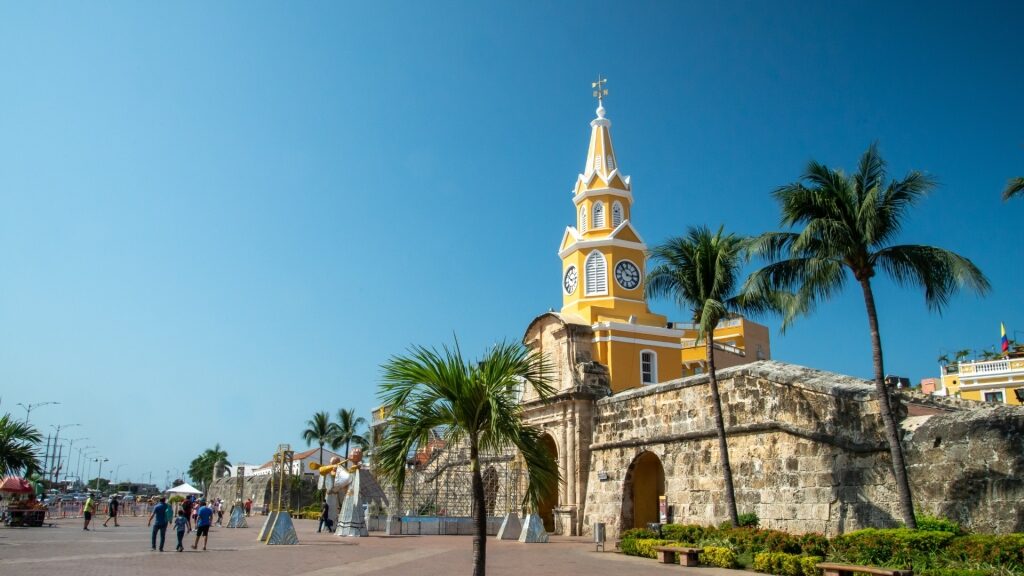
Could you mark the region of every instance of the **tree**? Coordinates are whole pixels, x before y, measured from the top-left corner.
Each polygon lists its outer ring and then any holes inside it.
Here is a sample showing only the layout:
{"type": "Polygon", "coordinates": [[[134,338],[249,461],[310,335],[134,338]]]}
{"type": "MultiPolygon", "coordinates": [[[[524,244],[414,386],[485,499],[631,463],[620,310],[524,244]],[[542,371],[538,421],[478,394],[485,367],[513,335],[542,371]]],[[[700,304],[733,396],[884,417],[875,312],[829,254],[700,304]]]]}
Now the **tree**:
{"type": "Polygon", "coordinates": [[[1008,180],[1006,187],[1002,194],[1002,199],[1006,201],[1015,196],[1020,195],[1024,196],[1024,177],[1016,177],[1008,180]]]}
{"type": "Polygon", "coordinates": [[[715,327],[733,311],[757,312],[780,307],[784,297],[780,292],[766,290],[756,298],[747,298],[738,294],[740,272],[747,240],[733,234],[725,234],[721,228],[713,234],[707,227],[691,227],[685,236],[672,238],[652,249],[650,254],[654,268],[648,275],[646,287],[647,296],[671,298],[680,308],[690,311],[692,320],[697,327],[697,340],[705,343],[707,373],[710,387],[729,519],[733,526],[739,525],[723,415],[715,365],[713,335],[715,327]]]}
{"type": "Polygon", "coordinates": [[[307,427],[302,433],[303,439],[307,442],[307,446],[316,441],[319,446],[319,464],[323,466],[323,448],[326,443],[331,442],[335,434],[334,425],[330,421],[330,416],[328,412],[324,411],[320,411],[315,413],[312,419],[307,421],[307,427]]]}
{"type": "Polygon", "coordinates": [[[957,363],[962,362],[971,356],[972,351],[968,349],[962,349],[955,352],[955,359],[957,363]]]}
{"type": "Polygon", "coordinates": [[[41,473],[42,469],[39,459],[37,448],[42,438],[38,430],[26,422],[16,420],[8,413],[0,417],[0,476],[22,474],[26,476],[41,473]]]}
{"type": "Polygon", "coordinates": [[[339,409],[338,414],[338,422],[334,424],[334,434],[331,444],[332,449],[337,450],[343,443],[345,447],[343,455],[347,458],[349,451],[350,445],[353,441],[362,448],[366,448],[367,443],[366,438],[358,433],[358,427],[366,424],[366,420],[362,417],[356,417],[354,409],[339,409]]]}
{"type": "Polygon", "coordinates": [[[205,493],[208,487],[215,478],[215,474],[219,466],[230,466],[230,462],[227,459],[228,453],[220,448],[219,442],[212,448],[206,450],[191,462],[188,471],[188,473],[192,480],[200,485],[200,489],[205,493]]]}
{"type": "Polygon", "coordinates": [[[781,224],[788,228],[804,225],[799,232],[770,232],[759,237],[753,248],[771,262],[749,278],[744,290],[755,293],[765,289],[795,289],[797,297],[784,315],[783,326],[787,326],[796,316],[810,312],[817,301],[829,299],[840,291],[850,275],[861,289],[869,325],[875,385],[890,452],[903,519],[907,527],[916,527],[913,505],[899,433],[884,380],[884,366],[877,312],[871,280],[880,271],[900,285],[922,288],[929,310],[940,311],[958,290],[965,287],[983,295],[989,290],[989,283],[983,274],[970,260],[948,250],[924,245],[892,245],[909,210],[936,186],[931,178],[917,171],[911,171],[900,181],[887,181],[886,166],[875,145],[871,145],[861,157],[857,172],[851,176],[812,161],[800,181],[783,186],[773,193],[782,208],[781,224]]]}
{"type": "Polygon", "coordinates": [[[392,483],[400,495],[404,485],[408,457],[436,431],[440,430],[450,446],[466,440],[469,448],[474,525],[473,558],[473,576],[484,576],[486,568],[486,512],[480,457],[482,451],[503,451],[513,447],[518,449],[525,461],[529,476],[524,504],[536,509],[543,495],[555,488],[558,480],[557,464],[543,446],[539,429],[523,424],[520,418],[522,410],[518,392],[525,381],[531,384],[542,399],[549,397],[555,391],[549,381],[550,367],[541,353],[528,351],[519,344],[501,343],[490,349],[479,362],[465,361],[456,341],[454,348],[445,347],[440,351],[419,347],[412,347],[406,355],[393,357],[383,365],[383,377],[379,395],[391,419],[378,451],[378,464],[383,477],[392,483]]]}

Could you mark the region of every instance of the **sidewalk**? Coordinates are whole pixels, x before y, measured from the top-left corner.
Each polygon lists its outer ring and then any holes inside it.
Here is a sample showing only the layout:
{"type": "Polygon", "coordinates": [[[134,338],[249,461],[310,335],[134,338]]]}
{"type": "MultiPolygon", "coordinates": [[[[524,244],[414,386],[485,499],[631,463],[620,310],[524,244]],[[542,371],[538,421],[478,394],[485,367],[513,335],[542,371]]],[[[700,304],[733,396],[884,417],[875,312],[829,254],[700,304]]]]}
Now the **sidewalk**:
{"type": "MultiPolygon", "coordinates": [[[[365,574],[397,574],[413,576],[469,575],[472,571],[472,536],[394,536],[372,535],[367,538],[347,539],[324,533],[316,534],[316,521],[296,520],[299,546],[266,546],[255,541],[264,517],[252,515],[247,529],[216,528],[211,531],[208,552],[190,550],[193,533],[186,535],[186,553],[175,552],[175,536],[169,531],[164,553],[150,551],[149,532],[144,518],[122,518],[120,528],[102,527],[102,516],[96,528],[83,532],[80,520],[57,520],[53,528],[0,528],[0,573],[9,576],[72,573],[81,576],[113,576],[126,575],[181,576],[187,574],[246,576],[274,575],[331,576],[355,576],[365,574]]],[[[553,537],[549,544],[527,544],[489,539],[487,543],[487,573],[496,576],[566,576],[580,573],[589,576],[619,575],[738,576],[752,573],[714,568],[688,568],[660,564],[653,560],[625,556],[612,551],[596,552],[594,545],[584,538],[553,537]]]]}

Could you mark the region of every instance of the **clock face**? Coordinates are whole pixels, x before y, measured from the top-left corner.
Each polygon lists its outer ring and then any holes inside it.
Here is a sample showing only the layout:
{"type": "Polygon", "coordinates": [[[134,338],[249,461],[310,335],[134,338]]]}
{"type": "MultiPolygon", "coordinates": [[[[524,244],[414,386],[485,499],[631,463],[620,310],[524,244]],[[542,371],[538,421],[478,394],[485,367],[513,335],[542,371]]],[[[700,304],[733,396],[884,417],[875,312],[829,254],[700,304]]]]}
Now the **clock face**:
{"type": "Polygon", "coordinates": [[[563,287],[566,295],[570,295],[574,293],[578,284],[578,273],[575,266],[570,266],[565,272],[563,279],[563,287]]]}
{"type": "Polygon", "coordinates": [[[640,284],[640,272],[637,266],[628,260],[622,260],[615,266],[614,275],[619,285],[626,289],[633,290],[640,284]]]}

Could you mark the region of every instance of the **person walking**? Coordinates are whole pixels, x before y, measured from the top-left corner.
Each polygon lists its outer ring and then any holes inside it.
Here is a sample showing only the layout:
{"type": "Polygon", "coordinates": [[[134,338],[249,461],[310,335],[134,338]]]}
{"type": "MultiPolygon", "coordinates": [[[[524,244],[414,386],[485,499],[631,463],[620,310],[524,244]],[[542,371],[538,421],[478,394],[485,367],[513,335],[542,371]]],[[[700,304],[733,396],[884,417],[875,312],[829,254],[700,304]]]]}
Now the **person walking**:
{"type": "Polygon", "coordinates": [[[192,550],[197,548],[200,537],[203,537],[203,550],[207,550],[208,535],[212,523],[213,511],[206,503],[205,499],[200,499],[200,507],[197,512],[196,537],[194,544],[192,546],[192,550]]]}
{"type": "Polygon", "coordinates": [[[213,508],[216,514],[217,518],[216,524],[218,527],[222,526],[222,520],[224,512],[223,508],[223,504],[221,498],[217,498],[214,503],[214,507],[213,508]]]}
{"type": "Polygon", "coordinates": [[[177,540],[176,550],[179,552],[183,552],[183,539],[185,535],[187,526],[187,521],[184,510],[180,510],[174,521],[174,527],[176,532],[177,540]]]}
{"type": "Polygon", "coordinates": [[[326,498],[322,505],[321,514],[319,520],[320,520],[317,532],[320,533],[325,526],[328,532],[329,533],[333,533],[333,523],[330,518],[330,508],[326,498]]]}
{"type": "Polygon", "coordinates": [[[93,495],[90,493],[83,506],[84,525],[82,529],[88,531],[89,527],[96,505],[93,495]]]}
{"type": "Polygon", "coordinates": [[[120,527],[117,518],[120,506],[119,498],[115,493],[111,498],[108,504],[108,517],[103,524],[104,527],[107,527],[110,520],[113,519],[116,527],[120,527]]]}
{"type": "Polygon", "coordinates": [[[192,525],[191,521],[193,505],[194,505],[192,500],[193,496],[191,495],[187,495],[181,505],[181,509],[185,511],[188,532],[192,532],[192,525]]]}
{"type": "Polygon", "coordinates": [[[245,514],[247,517],[251,515],[252,504],[253,502],[251,497],[246,500],[244,504],[245,514]]]}
{"type": "Polygon", "coordinates": [[[157,550],[157,535],[159,532],[159,551],[163,553],[164,549],[166,530],[168,525],[166,512],[168,508],[165,497],[161,497],[158,504],[154,508],[147,522],[147,526],[152,525],[151,542],[151,546],[152,550],[157,550]]]}

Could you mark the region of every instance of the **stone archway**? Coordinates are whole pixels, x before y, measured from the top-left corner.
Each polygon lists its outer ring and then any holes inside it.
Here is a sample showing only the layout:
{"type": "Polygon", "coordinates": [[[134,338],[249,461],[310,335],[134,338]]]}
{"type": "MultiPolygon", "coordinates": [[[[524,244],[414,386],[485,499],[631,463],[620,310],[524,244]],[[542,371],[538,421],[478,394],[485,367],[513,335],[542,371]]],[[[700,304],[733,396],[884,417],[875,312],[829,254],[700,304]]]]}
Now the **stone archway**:
{"type": "Polygon", "coordinates": [[[665,473],[660,459],[652,452],[644,451],[635,458],[628,468],[624,482],[621,524],[621,530],[633,528],[646,527],[647,523],[658,522],[660,518],[659,507],[659,497],[665,495],[665,473]]]}
{"type": "Polygon", "coordinates": [[[484,499],[486,515],[494,517],[499,487],[499,477],[497,472],[493,466],[488,466],[482,474],[482,478],[484,489],[484,499]]]}
{"type": "MultiPolygon", "coordinates": [[[[543,495],[539,503],[538,510],[538,514],[543,521],[545,530],[550,533],[554,533],[555,526],[554,517],[554,509],[558,504],[558,488],[556,484],[547,494],[543,495]]],[[[555,462],[558,462],[558,453],[557,446],[553,438],[549,434],[545,434],[540,438],[540,443],[543,448],[548,451],[555,462]]]]}

